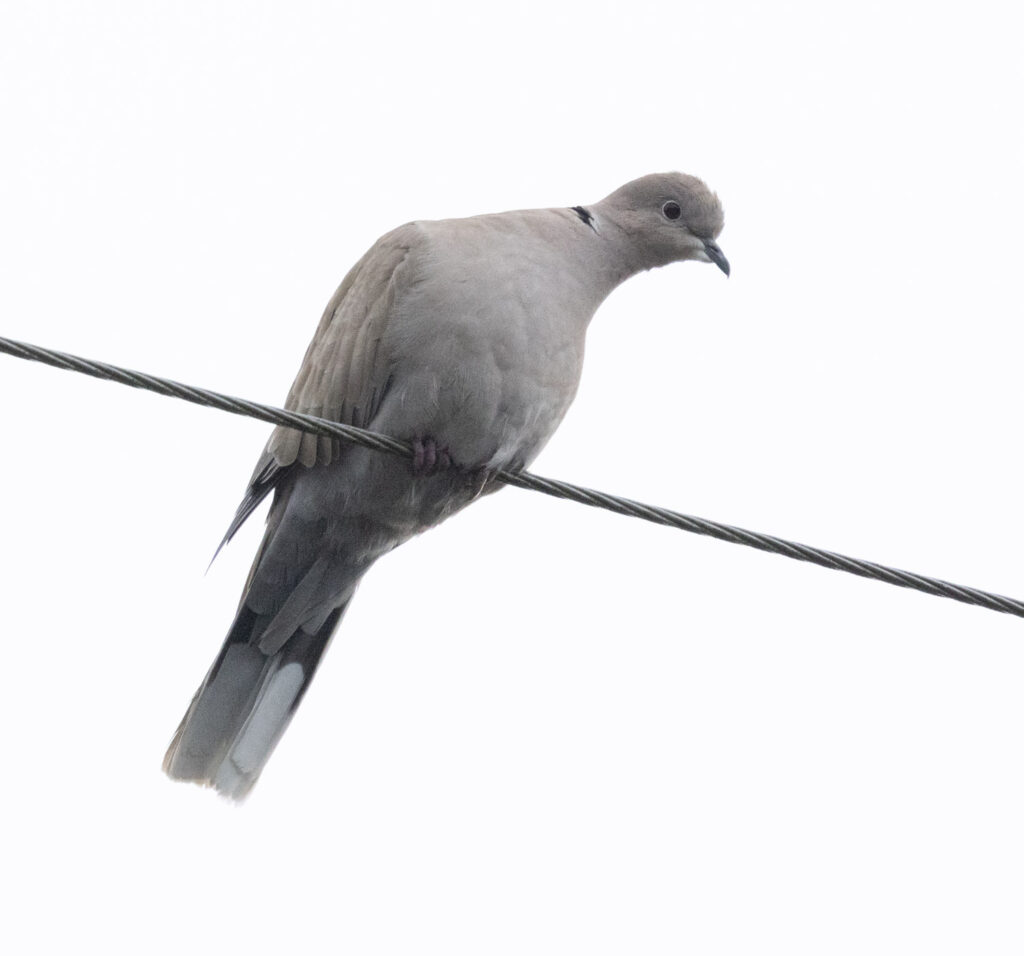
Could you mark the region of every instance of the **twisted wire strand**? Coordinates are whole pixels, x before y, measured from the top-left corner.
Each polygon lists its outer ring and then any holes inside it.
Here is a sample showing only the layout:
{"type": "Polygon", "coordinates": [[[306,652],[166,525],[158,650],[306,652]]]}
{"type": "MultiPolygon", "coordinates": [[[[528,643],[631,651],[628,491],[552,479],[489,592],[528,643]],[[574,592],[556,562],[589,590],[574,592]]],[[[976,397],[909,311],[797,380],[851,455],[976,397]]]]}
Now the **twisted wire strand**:
{"type": "MultiPolygon", "coordinates": [[[[529,473],[501,470],[495,473],[494,479],[513,486],[732,543],[745,546],[898,586],[1024,618],[1024,601],[855,558],[772,536],[682,513],[529,473]]],[[[348,441],[372,449],[411,458],[413,451],[410,444],[376,432],[235,397],[143,373],[22,342],[0,337],[1,353],[176,398],[202,406],[348,441]]]]}

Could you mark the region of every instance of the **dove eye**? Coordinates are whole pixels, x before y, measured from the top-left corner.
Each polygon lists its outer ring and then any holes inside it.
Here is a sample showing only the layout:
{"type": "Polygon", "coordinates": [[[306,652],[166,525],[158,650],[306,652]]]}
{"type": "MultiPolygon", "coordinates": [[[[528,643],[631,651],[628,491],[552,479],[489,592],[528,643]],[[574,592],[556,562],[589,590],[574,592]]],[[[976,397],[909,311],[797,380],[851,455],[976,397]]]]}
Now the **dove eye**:
{"type": "Polygon", "coordinates": [[[664,216],[670,220],[678,220],[681,215],[681,207],[676,201],[668,201],[663,205],[662,210],[664,216]]]}

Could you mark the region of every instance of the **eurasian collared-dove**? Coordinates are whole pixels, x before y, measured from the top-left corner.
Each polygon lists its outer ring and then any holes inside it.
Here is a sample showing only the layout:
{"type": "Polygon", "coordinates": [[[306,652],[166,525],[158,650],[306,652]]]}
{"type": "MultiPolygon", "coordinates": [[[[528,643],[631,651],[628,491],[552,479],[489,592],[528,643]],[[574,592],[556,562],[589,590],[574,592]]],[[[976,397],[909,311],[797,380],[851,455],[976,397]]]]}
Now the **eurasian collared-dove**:
{"type": "Polygon", "coordinates": [[[635,179],[593,206],[516,211],[463,219],[409,222],[379,239],[348,274],[327,306],[286,402],[286,408],[376,430],[413,443],[412,461],[280,427],[273,432],[224,541],[228,540],[267,494],[275,492],[266,530],[225,643],[188,709],[164,759],[168,775],[209,785],[237,800],[251,789],[296,709],[363,574],[377,558],[498,486],[488,478],[494,470],[526,467],[546,443],[570,406],[580,378],[586,328],[599,305],[618,284],[642,270],[690,259],[713,263],[728,275],[730,266],[715,241],[724,223],[719,199],[696,177],[670,172],[635,179]]]}

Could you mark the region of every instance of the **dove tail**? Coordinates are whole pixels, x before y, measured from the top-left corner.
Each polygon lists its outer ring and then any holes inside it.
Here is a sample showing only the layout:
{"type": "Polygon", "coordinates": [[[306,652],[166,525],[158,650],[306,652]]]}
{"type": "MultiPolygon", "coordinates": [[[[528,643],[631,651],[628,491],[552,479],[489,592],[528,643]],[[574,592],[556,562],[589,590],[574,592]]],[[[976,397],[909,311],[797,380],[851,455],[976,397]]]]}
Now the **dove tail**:
{"type": "Polygon", "coordinates": [[[253,628],[258,626],[259,616],[242,604],[217,659],[198,690],[166,753],[163,769],[170,777],[211,786],[233,800],[242,800],[251,789],[289,723],[310,682],[349,601],[331,612],[314,634],[298,630],[276,650],[268,653],[252,642],[253,628]]]}

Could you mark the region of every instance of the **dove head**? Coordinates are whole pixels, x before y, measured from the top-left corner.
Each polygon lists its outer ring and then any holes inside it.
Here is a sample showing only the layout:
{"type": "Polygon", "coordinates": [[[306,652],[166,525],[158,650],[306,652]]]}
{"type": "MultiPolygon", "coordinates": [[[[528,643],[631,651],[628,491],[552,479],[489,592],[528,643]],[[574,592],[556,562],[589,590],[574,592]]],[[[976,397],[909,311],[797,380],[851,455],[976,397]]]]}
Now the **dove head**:
{"type": "Polygon", "coordinates": [[[727,276],[730,271],[729,263],[715,241],[723,227],[724,220],[722,206],[717,196],[699,179],[693,176],[674,172],[646,176],[624,185],[602,200],[595,209],[604,220],[619,230],[627,244],[637,270],[648,269],[679,261],[694,260],[716,264],[727,276]]]}

